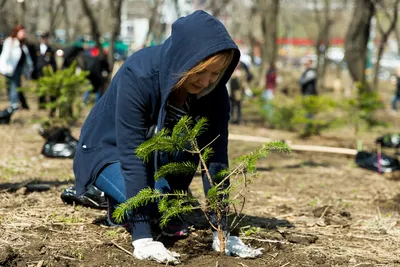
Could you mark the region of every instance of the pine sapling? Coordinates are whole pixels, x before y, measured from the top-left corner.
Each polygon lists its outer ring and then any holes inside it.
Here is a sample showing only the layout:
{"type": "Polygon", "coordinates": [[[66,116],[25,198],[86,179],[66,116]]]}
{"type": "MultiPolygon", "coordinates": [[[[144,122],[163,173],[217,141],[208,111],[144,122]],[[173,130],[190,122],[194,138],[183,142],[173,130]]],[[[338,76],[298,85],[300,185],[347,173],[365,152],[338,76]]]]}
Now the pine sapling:
{"type": "MultiPolygon", "coordinates": [[[[188,116],[184,116],[171,131],[164,129],[158,132],[155,136],[141,144],[135,151],[136,155],[145,162],[149,161],[155,152],[174,153],[178,152],[189,153],[199,158],[199,171],[203,172],[211,186],[206,195],[205,201],[191,195],[184,191],[163,192],[149,187],[142,190],[135,196],[120,204],[113,215],[117,222],[122,222],[128,212],[151,203],[158,203],[158,209],[161,215],[160,226],[165,226],[170,219],[176,216],[191,212],[197,209],[201,209],[212,229],[218,233],[220,253],[224,255],[227,239],[227,234],[237,226],[244,217],[242,213],[246,200],[247,186],[256,176],[256,164],[259,159],[267,157],[272,151],[285,152],[290,152],[289,147],[282,142],[267,142],[263,147],[234,160],[234,168],[222,170],[212,178],[208,165],[214,151],[211,146],[218,136],[207,145],[200,147],[197,138],[206,131],[207,119],[201,118],[196,123],[188,116]],[[228,223],[228,218],[232,218],[232,222],[228,223]]],[[[167,176],[182,175],[191,175],[198,170],[198,166],[191,161],[185,162],[170,162],[160,167],[153,176],[156,181],[167,176]]]]}

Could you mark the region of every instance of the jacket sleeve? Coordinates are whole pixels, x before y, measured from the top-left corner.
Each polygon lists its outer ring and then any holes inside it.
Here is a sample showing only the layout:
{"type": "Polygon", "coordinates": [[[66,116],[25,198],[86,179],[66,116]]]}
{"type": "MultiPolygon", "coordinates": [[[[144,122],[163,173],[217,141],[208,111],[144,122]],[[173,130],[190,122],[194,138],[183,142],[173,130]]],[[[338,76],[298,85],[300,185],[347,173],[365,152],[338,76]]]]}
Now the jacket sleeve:
{"type": "Polygon", "coordinates": [[[0,57],[0,73],[4,75],[9,75],[12,71],[12,67],[8,62],[11,55],[12,43],[12,39],[9,37],[4,40],[2,50],[0,57]]]}
{"type": "MultiPolygon", "coordinates": [[[[148,164],[145,163],[135,155],[135,149],[146,140],[146,133],[147,129],[146,118],[150,98],[147,98],[141,93],[139,80],[134,78],[135,77],[130,69],[126,68],[123,72],[117,87],[116,114],[116,139],[120,162],[121,167],[121,171],[125,181],[126,193],[126,198],[128,199],[134,196],[141,190],[149,186],[154,188],[154,181],[149,171],[148,164]]],[[[135,240],[142,238],[147,238],[151,237],[151,229],[149,219],[151,211],[148,206],[141,207],[134,211],[129,218],[129,223],[132,230],[132,239],[135,240]]]]}
{"type": "Polygon", "coordinates": [[[122,172],[125,180],[126,190],[126,195],[127,199],[137,194],[142,189],[150,185],[148,177],[145,163],[135,155],[136,148],[142,144],[146,139],[146,134],[148,126],[146,117],[148,113],[147,109],[149,98],[148,99],[141,93],[139,81],[134,75],[130,69],[126,68],[120,79],[117,90],[116,111],[116,140],[122,172]]]}
{"type": "Polygon", "coordinates": [[[303,85],[307,83],[316,79],[317,78],[317,74],[315,70],[313,69],[308,69],[310,70],[306,70],[300,78],[299,82],[302,86],[303,85]]]}

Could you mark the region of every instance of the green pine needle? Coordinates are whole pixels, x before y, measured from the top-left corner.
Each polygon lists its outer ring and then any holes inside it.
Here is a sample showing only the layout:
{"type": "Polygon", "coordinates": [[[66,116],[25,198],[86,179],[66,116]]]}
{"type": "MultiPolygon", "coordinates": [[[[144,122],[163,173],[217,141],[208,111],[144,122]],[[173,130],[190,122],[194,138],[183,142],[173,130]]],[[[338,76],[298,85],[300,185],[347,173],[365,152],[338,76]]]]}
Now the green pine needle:
{"type": "Polygon", "coordinates": [[[164,165],[160,167],[156,173],[155,172],[154,178],[156,181],[162,177],[171,176],[192,175],[196,172],[197,168],[197,165],[192,162],[188,161],[189,162],[180,162],[182,163],[172,162],[164,165]]]}

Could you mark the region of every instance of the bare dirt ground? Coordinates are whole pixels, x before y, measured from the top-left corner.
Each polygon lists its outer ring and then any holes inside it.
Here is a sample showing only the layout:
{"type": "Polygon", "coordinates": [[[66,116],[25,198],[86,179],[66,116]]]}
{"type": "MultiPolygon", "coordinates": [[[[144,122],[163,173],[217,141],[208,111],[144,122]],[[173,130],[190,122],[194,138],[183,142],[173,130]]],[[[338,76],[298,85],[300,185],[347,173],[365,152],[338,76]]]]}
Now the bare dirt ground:
{"type": "MultiPolygon", "coordinates": [[[[245,242],[257,247],[263,247],[266,251],[261,258],[250,260],[231,257],[221,257],[211,249],[211,235],[202,217],[198,215],[189,216],[188,220],[193,226],[193,230],[187,239],[171,241],[163,240],[171,249],[180,253],[182,257],[182,266],[243,266],[400,266],[400,184],[397,175],[385,176],[356,167],[353,157],[332,154],[294,152],[289,155],[274,154],[259,163],[260,177],[251,184],[245,209],[246,217],[238,231],[245,242]]],[[[161,266],[154,262],[139,261],[133,258],[129,235],[124,229],[104,226],[105,211],[63,204],[60,198],[61,191],[73,184],[72,159],[44,159],[40,154],[44,141],[38,133],[38,120],[47,113],[35,109],[36,100],[30,97],[31,111],[18,111],[11,125],[0,125],[0,266],[161,266]],[[51,185],[51,189],[43,192],[29,192],[26,185],[33,181],[41,181],[51,185]]],[[[296,134],[248,126],[232,126],[231,133],[257,135],[278,140],[289,139],[298,144],[310,144],[349,147],[355,148],[349,129],[339,130],[306,140],[297,139],[296,134]]],[[[260,144],[231,141],[229,147],[231,158],[257,148],[260,144]]],[[[203,194],[200,179],[196,178],[191,187],[195,195],[203,194]]],[[[367,133],[364,138],[373,142],[378,133],[367,133]]],[[[72,129],[75,137],[79,136],[79,124],[72,129]]],[[[6,105],[4,95],[0,100],[1,107],[6,105]]]]}

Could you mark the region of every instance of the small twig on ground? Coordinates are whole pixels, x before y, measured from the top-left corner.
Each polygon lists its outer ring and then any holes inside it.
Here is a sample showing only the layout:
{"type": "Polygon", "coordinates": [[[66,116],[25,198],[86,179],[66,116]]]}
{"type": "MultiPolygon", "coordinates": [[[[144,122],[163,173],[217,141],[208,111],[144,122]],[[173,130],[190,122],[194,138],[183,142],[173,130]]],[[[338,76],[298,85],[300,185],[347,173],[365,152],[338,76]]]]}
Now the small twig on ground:
{"type": "Polygon", "coordinates": [[[69,260],[73,260],[74,261],[78,259],[66,256],[58,255],[55,257],[58,258],[56,257],[69,260]]]}
{"type": "Polygon", "coordinates": [[[43,260],[40,260],[36,266],[37,267],[42,267],[44,262],[43,260]]]}
{"type": "Polygon", "coordinates": [[[243,240],[253,240],[261,242],[270,243],[276,243],[287,244],[287,242],[285,241],[276,240],[266,239],[262,239],[250,237],[242,237],[243,240]]]}
{"type": "Polygon", "coordinates": [[[217,260],[216,265],[216,267],[219,267],[219,264],[217,260]]]}
{"type": "Polygon", "coordinates": [[[248,266],[240,262],[238,264],[244,267],[248,267],[248,266]]]}
{"type": "Polygon", "coordinates": [[[318,218],[321,219],[323,218],[330,207],[329,204],[324,210],[320,217],[318,218]]]}
{"type": "Polygon", "coordinates": [[[113,241],[111,241],[111,243],[121,250],[125,252],[131,256],[133,256],[133,253],[127,250],[113,241]]]}
{"type": "Polygon", "coordinates": [[[287,263],[281,266],[282,267],[284,267],[290,264],[290,262],[287,262],[287,263]]]}
{"type": "Polygon", "coordinates": [[[377,206],[378,218],[380,221],[382,218],[379,206],[377,206]]]}
{"type": "Polygon", "coordinates": [[[280,254],[278,253],[274,253],[276,254],[266,254],[270,256],[274,259],[280,254]]]}

